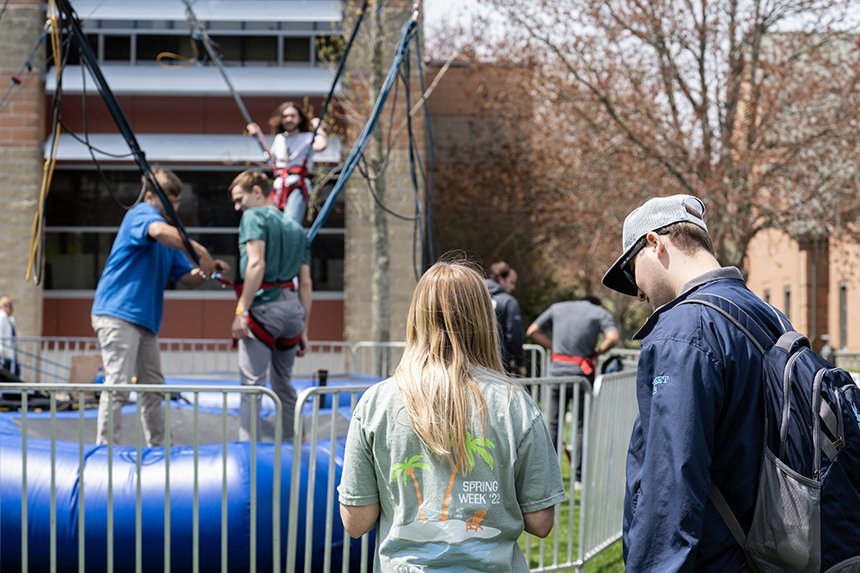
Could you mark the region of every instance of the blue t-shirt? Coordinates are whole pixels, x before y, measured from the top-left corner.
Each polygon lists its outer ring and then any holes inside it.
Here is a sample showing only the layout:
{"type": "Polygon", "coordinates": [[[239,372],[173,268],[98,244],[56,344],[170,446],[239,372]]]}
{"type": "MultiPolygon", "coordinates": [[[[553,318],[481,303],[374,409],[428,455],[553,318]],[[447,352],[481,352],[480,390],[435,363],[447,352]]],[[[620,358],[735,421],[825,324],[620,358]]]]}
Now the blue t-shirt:
{"type": "Polygon", "coordinates": [[[165,222],[159,211],[149,204],[140,203],[126,213],[98,284],[92,310],[93,315],[119,318],[158,333],[161,324],[163,311],[163,293],[169,278],[175,282],[192,270],[192,266],[183,252],[160,244],[148,235],[148,228],[152,222],[165,222]]]}

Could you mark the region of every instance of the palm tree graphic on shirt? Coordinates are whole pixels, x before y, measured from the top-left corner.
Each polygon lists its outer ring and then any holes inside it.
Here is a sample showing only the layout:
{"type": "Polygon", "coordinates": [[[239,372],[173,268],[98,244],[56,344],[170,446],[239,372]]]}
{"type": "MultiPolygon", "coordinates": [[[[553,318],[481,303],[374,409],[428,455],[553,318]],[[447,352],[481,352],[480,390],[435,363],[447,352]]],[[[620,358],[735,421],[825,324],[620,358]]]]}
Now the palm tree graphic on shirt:
{"type": "MultiPolygon", "coordinates": [[[[467,431],[465,443],[467,456],[468,472],[471,472],[475,464],[475,459],[474,455],[477,454],[487,465],[492,472],[494,467],[494,460],[488,449],[495,449],[495,445],[490,439],[484,438],[473,438],[472,434],[467,431]]],[[[443,502],[442,510],[439,521],[448,521],[448,512],[454,483],[459,469],[455,466],[451,473],[443,502]]]]}
{"type": "Polygon", "coordinates": [[[421,521],[426,520],[422,507],[423,503],[420,487],[415,474],[415,469],[429,469],[428,465],[420,461],[423,459],[423,455],[416,455],[406,459],[402,462],[398,462],[392,465],[392,480],[396,482],[402,475],[404,486],[407,482],[407,476],[411,477],[416,492],[418,504],[418,516],[421,521]]]}

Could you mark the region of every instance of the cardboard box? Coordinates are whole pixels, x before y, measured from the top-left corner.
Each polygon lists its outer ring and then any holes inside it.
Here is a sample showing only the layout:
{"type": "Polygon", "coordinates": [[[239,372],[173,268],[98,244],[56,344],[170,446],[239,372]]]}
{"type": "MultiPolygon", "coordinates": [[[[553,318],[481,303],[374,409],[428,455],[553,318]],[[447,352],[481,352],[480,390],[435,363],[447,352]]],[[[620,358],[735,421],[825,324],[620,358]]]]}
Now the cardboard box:
{"type": "MultiPolygon", "coordinates": [[[[76,384],[92,384],[99,371],[102,366],[102,360],[101,355],[78,355],[71,357],[71,363],[69,383],[76,384]]],[[[90,400],[95,398],[94,392],[85,392],[85,399],[90,400]]],[[[77,392],[70,392],[70,397],[73,401],[78,399],[77,392]]]]}

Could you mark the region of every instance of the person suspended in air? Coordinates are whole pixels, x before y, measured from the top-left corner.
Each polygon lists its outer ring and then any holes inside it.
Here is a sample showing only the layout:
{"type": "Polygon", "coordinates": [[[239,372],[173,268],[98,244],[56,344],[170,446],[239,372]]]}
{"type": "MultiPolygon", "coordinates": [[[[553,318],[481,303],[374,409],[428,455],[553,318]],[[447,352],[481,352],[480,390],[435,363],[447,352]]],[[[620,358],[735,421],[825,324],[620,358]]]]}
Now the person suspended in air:
{"type": "MultiPolygon", "coordinates": [[[[327,134],[321,126],[317,129],[319,118],[310,119],[295,103],[287,101],[278,106],[268,120],[274,139],[268,151],[274,163],[275,179],[271,198],[286,216],[301,224],[305,218],[311,186],[309,174],[313,166],[313,153],[325,150],[328,144],[327,134]]],[[[254,122],[245,127],[250,135],[258,137],[265,141],[260,126],[254,122]]]]}

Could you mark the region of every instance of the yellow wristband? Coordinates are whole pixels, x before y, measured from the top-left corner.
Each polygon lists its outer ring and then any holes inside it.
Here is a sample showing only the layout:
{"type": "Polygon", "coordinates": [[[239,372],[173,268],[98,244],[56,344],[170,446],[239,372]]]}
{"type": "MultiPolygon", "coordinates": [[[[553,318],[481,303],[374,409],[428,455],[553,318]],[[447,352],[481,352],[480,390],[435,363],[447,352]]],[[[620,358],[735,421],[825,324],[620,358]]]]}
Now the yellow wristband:
{"type": "Polygon", "coordinates": [[[238,306],[235,310],[236,317],[237,316],[247,316],[248,312],[246,310],[242,309],[239,307],[238,306]]]}

